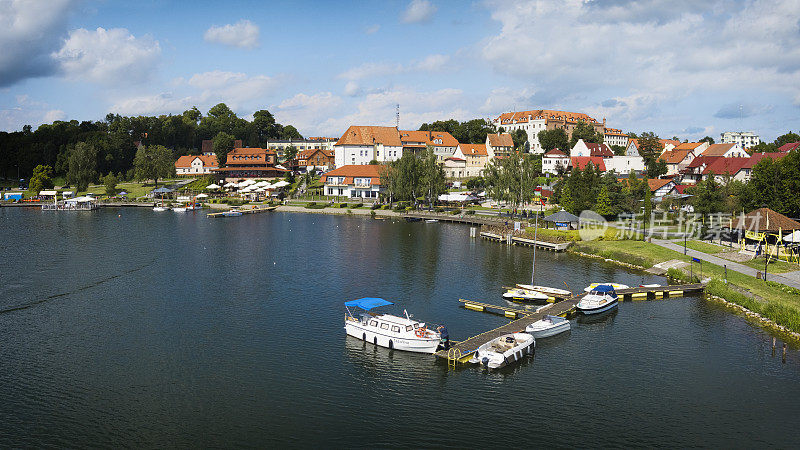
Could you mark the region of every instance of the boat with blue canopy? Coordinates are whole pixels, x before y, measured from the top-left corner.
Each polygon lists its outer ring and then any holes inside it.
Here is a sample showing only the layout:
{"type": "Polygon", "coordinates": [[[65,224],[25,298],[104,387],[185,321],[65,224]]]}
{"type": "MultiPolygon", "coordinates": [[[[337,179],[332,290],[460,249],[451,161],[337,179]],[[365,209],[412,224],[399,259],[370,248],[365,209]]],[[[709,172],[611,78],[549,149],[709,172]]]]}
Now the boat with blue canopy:
{"type": "Polygon", "coordinates": [[[618,306],[618,296],[613,285],[609,284],[600,284],[593,287],[593,289],[580,300],[576,306],[577,310],[585,314],[595,314],[607,311],[618,306]]]}
{"type": "Polygon", "coordinates": [[[345,328],[347,335],[380,346],[392,349],[431,354],[437,351],[442,339],[441,334],[437,331],[429,330],[424,322],[415,321],[404,309],[405,317],[377,313],[370,311],[376,308],[393,305],[393,303],[381,298],[366,297],[344,302],[347,312],[345,316],[345,328]],[[358,308],[364,312],[358,312],[358,308]]]}

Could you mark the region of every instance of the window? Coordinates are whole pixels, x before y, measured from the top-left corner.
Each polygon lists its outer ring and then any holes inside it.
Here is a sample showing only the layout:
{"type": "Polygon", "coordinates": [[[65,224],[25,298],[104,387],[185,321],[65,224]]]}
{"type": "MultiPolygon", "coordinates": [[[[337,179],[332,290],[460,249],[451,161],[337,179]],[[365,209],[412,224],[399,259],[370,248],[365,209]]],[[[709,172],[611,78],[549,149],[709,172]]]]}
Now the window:
{"type": "Polygon", "coordinates": [[[396,333],[400,333],[400,327],[398,326],[392,326],[392,332],[396,333]]]}
{"type": "Polygon", "coordinates": [[[369,326],[375,326],[375,328],[378,324],[376,320],[371,320],[369,324],[371,325],[369,326]]]}
{"type": "Polygon", "coordinates": [[[381,323],[380,328],[383,329],[388,330],[389,328],[389,324],[387,323],[381,323]]]}
{"type": "Polygon", "coordinates": [[[409,325],[405,327],[406,331],[408,332],[412,331],[413,327],[409,325]]]}
{"type": "Polygon", "coordinates": [[[413,325],[414,329],[418,329],[419,328],[419,324],[417,323],[416,323],[413,325]]]}

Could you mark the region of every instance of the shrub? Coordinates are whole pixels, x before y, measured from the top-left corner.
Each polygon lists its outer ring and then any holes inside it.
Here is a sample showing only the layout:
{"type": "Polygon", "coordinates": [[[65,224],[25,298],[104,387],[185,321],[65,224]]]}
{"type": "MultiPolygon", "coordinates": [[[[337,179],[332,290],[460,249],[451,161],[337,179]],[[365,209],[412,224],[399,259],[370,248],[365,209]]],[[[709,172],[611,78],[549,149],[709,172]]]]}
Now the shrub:
{"type": "Polygon", "coordinates": [[[441,213],[445,212],[445,209],[442,207],[438,207],[434,210],[436,211],[434,212],[441,213]]]}
{"type": "Polygon", "coordinates": [[[373,211],[370,211],[370,214],[371,218],[375,218],[376,217],[376,213],[375,210],[371,210],[373,211]]]}
{"type": "Polygon", "coordinates": [[[352,206],[352,208],[360,208],[364,206],[364,204],[365,203],[362,202],[358,203],[352,206]]]}
{"type": "Polygon", "coordinates": [[[311,209],[318,204],[315,202],[308,202],[305,206],[305,208],[307,208],[311,209]]]}
{"type": "Polygon", "coordinates": [[[375,203],[371,205],[370,209],[373,210],[380,209],[381,207],[381,205],[377,203],[375,203]]]}
{"type": "Polygon", "coordinates": [[[336,206],[339,208],[345,208],[349,205],[345,202],[341,203],[340,203],[336,206]]]}
{"type": "Polygon", "coordinates": [[[457,215],[461,212],[459,211],[461,210],[455,209],[451,211],[451,214],[453,215],[457,215]]]}
{"type": "Polygon", "coordinates": [[[468,215],[473,215],[475,214],[475,210],[467,210],[466,213],[468,215]]]}

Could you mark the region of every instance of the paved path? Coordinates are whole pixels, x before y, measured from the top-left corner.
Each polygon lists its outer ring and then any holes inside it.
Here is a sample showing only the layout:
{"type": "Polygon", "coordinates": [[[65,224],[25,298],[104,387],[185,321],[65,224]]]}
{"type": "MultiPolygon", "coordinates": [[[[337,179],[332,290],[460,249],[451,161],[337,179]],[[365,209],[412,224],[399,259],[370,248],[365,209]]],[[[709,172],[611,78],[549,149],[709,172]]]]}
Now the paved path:
{"type": "MultiPolygon", "coordinates": [[[[730,270],[754,277],[756,276],[758,270],[745,265],[691,249],[687,249],[687,255],[719,266],[726,266],[730,270]]],[[[791,272],[785,275],[781,274],[777,274],[767,273],[767,280],[776,282],[800,289],[800,274],[797,272],[791,272]]],[[[677,252],[683,253],[684,247],[673,242],[663,240],[653,239],[652,243],[677,252]]]]}

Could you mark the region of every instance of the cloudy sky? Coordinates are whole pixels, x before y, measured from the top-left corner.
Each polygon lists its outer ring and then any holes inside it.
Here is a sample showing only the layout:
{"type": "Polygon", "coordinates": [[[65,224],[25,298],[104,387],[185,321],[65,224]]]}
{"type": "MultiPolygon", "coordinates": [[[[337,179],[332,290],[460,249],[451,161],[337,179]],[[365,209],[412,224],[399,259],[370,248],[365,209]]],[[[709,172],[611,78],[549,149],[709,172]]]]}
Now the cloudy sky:
{"type": "Polygon", "coordinates": [[[487,1],[399,0],[347,2],[235,1],[0,0],[0,131],[64,119],[101,120],[108,111],[125,115],[179,113],[195,105],[203,112],[223,101],[241,116],[250,117],[255,110],[267,108],[284,124],[293,124],[305,135],[339,136],[351,124],[394,125],[396,104],[400,103],[401,127],[414,129],[427,120],[495,117],[505,111],[547,108],[583,112],[625,131],[654,131],[661,136],[695,139],[729,130],[753,130],[769,141],[788,130],[800,131],[800,0],[742,1],[665,0],[594,0],[487,1]]]}

